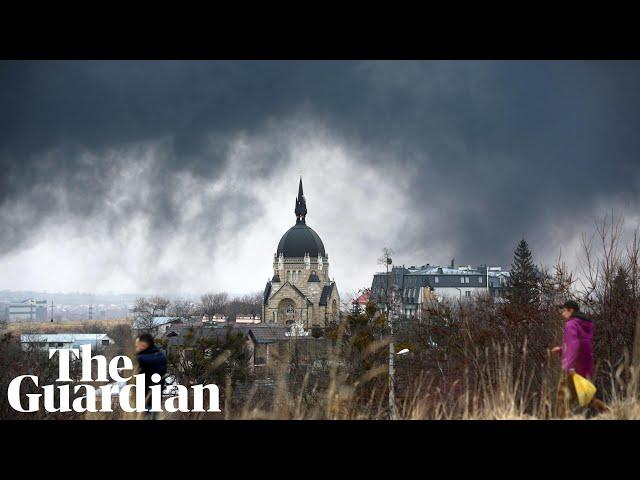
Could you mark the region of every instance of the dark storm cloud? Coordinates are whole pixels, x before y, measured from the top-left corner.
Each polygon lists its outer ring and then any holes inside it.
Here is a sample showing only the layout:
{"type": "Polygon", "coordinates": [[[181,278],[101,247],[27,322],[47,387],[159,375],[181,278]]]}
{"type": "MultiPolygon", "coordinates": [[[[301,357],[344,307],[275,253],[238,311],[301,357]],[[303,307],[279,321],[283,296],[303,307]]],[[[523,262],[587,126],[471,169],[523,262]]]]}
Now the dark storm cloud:
{"type": "MultiPolygon", "coordinates": [[[[396,250],[407,252],[424,247],[425,242],[445,242],[462,262],[504,262],[517,241],[524,234],[542,249],[551,224],[580,222],[603,198],[637,202],[640,111],[640,65],[636,62],[27,62],[0,63],[0,209],[10,209],[20,200],[29,207],[30,220],[42,218],[63,208],[69,218],[84,219],[105,210],[104,198],[111,186],[104,180],[116,178],[122,162],[108,159],[110,149],[146,141],[161,141],[163,148],[151,183],[154,188],[144,204],[136,203],[110,211],[107,220],[117,226],[120,216],[137,209],[147,209],[156,228],[166,228],[182,212],[168,196],[167,172],[189,172],[200,178],[218,179],[228,158],[229,139],[240,133],[254,134],[269,131],[274,122],[303,115],[329,128],[336,138],[361,147],[371,165],[414,172],[406,184],[396,186],[410,195],[412,208],[406,213],[412,234],[397,238],[396,250]],[[425,210],[436,213],[425,220],[425,210]]],[[[0,226],[0,254],[21,246],[38,222],[20,218],[0,226]]],[[[264,151],[262,162],[246,172],[246,180],[275,174],[287,157],[277,143],[264,151]]],[[[242,211],[248,216],[259,214],[261,207],[253,199],[231,193],[216,200],[210,211],[242,211]]]]}

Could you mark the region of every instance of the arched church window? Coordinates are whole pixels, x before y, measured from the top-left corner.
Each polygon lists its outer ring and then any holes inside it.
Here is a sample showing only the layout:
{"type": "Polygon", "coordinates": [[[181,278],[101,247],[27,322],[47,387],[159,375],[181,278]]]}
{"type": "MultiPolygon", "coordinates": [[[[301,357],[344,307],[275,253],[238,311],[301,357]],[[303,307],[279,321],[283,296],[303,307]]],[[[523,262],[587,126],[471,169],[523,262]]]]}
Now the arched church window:
{"type": "Polygon", "coordinates": [[[294,305],[290,303],[286,305],[285,310],[286,323],[293,322],[295,318],[295,314],[294,305]]]}

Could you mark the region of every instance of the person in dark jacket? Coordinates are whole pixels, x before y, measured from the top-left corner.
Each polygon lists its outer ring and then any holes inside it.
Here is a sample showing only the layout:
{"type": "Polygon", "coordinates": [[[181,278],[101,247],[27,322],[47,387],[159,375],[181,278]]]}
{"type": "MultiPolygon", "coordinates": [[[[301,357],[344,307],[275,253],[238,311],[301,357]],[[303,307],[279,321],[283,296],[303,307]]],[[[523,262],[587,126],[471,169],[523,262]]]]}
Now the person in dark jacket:
{"type": "MultiPolygon", "coordinates": [[[[564,418],[571,406],[577,402],[577,396],[572,378],[572,374],[576,373],[588,379],[592,379],[594,372],[593,343],[593,322],[581,312],[577,302],[568,299],[560,308],[562,316],[566,321],[564,326],[562,346],[552,348],[552,352],[561,354],[562,377],[558,392],[558,413],[560,418],[564,418]]],[[[594,398],[589,406],[600,412],[607,410],[604,402],[594,398]]]]}
{"type": "MultiPolygon", "coordinates": [[[[151,379],[152,375],[158,373],[162,379],[160,383],[161,387],[164,388],[164,379],[167,369],[167,356],[155,345],[153,336],[148,333],[143,333],[136,338],[135,343],[135,347],[138,363],[138,374],[145,374],[145,386],[146,390],[145,395],[146,399],[145,406],[147,409],[151,409],[151,394],[150,387],[155,384],[151,379]]],[[[155,418],[154,412],[148,412],[151,419],[155,418]]]]}

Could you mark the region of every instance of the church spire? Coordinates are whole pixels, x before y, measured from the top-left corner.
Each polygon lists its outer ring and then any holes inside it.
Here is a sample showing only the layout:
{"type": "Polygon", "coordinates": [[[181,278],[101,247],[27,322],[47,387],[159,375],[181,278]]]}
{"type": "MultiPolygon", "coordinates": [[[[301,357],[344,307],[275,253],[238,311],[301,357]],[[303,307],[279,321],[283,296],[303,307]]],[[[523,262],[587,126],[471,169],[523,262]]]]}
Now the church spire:
{"type": "Polygon", "coordinates": [[[299,189],[294,212],[296,216],[296,223],[300,223],[305,224],[305,219],[307,212],[306,203],[303,192],[302,180],[300,176],[299,189]]]}

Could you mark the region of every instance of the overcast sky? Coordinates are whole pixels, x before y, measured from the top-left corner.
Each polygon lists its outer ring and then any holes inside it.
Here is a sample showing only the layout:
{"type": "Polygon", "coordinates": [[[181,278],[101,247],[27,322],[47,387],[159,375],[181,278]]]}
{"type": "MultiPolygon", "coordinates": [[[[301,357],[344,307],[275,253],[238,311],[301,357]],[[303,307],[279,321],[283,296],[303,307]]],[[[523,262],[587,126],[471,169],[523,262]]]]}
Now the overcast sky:
{"type": "Polygon", "coordinates": [[[308,210],[307,222],[322,238],[330,259],[331,273],[344,293],[369,285],[382,247],[394,249],[396,264],[447,264],[453,256],[459,264],[491,263],[508,267],[515,244],[523,236],[528,239],[539,263],[551,262],[560,252],[571,259],[582,231],[589,231],[595,215],[614,208],[636,222],[639,189],[640,115],[640,64],[636,62],[555,62],[2,62],[0,70],[0,289],[131,293],[227,291],[237,293],[260,291],[272,273],[272,258],[281,235],[296,222],[293,211],[299,175],[303,180],[308,210]]]}

